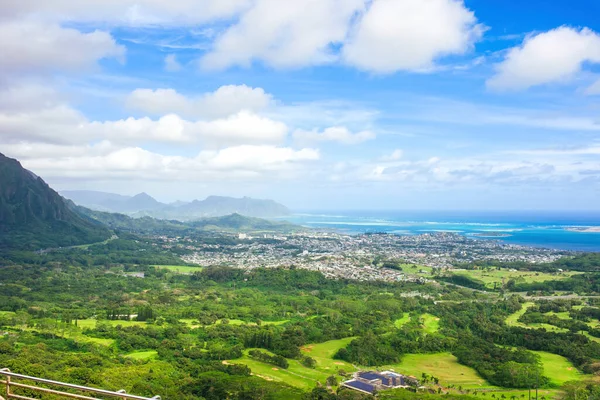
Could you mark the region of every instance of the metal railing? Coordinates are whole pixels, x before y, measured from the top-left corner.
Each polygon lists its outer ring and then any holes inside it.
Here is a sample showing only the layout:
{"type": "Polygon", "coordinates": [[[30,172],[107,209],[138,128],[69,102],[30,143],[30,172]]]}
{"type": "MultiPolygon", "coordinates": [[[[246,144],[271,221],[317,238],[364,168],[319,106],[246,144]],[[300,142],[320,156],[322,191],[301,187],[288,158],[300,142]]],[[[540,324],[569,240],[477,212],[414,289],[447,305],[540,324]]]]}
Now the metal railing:
{"type": "Polygon", "coordinates": [[[115,392],[66,383],[40,378],[28,376],[10,372],[9,368],[0,369],[0,377],[4,377],[4,380],[0,380],[0,385],[4,385],[6,390],[0,394],[0,400],[18,399],[21,400],[39,400],[34,398],[13,393],[11,389],[16,388],[26,389],[38,393],[44,393],[61,397],[78,399],[83,400],[103,400],[97,397],[90,397],[95,395],[99,395],[103,397],[114,398],[125,400],[161,400],[160,396],[155,396],[151,398],[137,396],[128,394],[123,390],[115,392]],[[37,386],[13,381],[11,378],[21,381],[37,382],[51,387],[55,387],[55,389],[37,386]],[[79,393],[72,393],[61,390],[66,388],[73,389],[79,393]]]}

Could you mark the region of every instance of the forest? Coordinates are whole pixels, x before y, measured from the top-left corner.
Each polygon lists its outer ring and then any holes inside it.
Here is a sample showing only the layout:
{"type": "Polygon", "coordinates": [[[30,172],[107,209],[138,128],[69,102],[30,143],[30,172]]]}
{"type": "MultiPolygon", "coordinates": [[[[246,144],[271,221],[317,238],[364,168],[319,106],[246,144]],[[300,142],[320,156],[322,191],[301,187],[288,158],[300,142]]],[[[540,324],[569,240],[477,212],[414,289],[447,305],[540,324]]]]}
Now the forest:
{"type": "MultiPolygon", "coordinates": [[[[14,252],[2,255],[0,306],[0,366],[24,374],[115,390],[123,387],[131,393],[150,396],[158,394],[164,399],[361,399],[371,397],[342,387],[341,383],[357,370],[390,368],[416,376],[424,385],[419,394],[406,390],[379,393],[379,399],[427,398],[442,395],[453,398],[520,396],[537,389],[550,398],[580,399],[580,393],[597,394],[596,376],[600,372],[599,312],[593,300],[543,300],[527,303],[519,296],[493,297],[485,292],[443,284],[365,282],[327,279],[317,272],[291,268],[241,270],[228,267],[186,267],[193,272],[181,273],[160,266],[182,264],[175,250],[157,249],[152,239],[123,234],[119,239],[92,246],[48,253],[14,252]],[[554,357],[576,373],[572,382],[559,381],[544,359],[554,357]],[[472,381],[463,381],[421,361],[433,359],[452,366],[472,381]],[[531,329],[530,324],[556,327],[552,329],[531,329]]],[[[561,282],[583,282],[589,290],[595,289],[597,274],[585,274],[561,282]]]]}

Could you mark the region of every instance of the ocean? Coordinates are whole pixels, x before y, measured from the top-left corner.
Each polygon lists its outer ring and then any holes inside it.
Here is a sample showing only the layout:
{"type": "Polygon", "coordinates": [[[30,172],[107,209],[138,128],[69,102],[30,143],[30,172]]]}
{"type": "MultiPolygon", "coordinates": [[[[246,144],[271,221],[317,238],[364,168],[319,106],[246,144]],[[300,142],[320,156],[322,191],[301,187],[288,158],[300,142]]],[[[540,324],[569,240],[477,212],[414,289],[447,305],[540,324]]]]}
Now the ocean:
{"type": "Polygon", "coordinates": [[[355,234],[370,232],[382,232],[409,235],[437,232],[453,232],[473,238],[484,240],[496,240],[506,243],[563,250],[600,252],[600,232],[582,231],[588,228],[600,228],[600,212],[484,212],[368,211],[311,211],[297,213],[284,219],[293,223],[312,228],[329,229],[344,233],[355,234]]]}

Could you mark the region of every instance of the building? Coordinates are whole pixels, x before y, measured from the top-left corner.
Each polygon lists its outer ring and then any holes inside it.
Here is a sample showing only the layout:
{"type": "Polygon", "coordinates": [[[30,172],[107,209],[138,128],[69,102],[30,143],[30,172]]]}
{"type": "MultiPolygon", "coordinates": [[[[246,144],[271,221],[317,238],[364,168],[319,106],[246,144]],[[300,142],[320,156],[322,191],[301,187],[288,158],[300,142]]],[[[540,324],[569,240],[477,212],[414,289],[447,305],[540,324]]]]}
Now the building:
{"type": "Polygon", "coordinates": [[[353,379],[343,382],[342,386],[368,394],[372,394],[376,391],[388,389],[415,387],[420,384],[416,378],[403,375],[390,371],[377,372],[373,371],[366,372],[362,371],[354,374],[353,379]]]}

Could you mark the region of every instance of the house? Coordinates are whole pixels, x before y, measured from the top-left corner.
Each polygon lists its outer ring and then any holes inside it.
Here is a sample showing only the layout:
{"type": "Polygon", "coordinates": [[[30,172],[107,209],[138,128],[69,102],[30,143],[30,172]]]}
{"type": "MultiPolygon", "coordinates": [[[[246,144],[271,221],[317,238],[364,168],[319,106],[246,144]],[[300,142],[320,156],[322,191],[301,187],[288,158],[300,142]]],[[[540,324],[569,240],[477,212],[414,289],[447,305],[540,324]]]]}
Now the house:
{"type": "Polygon", "coordinates": [[[403,375],[390,371],[377,372],[375,371],[362,371],[354,374],[353,379],[343,382],[342,386],[365,393],[370,394],[374,393],[377,390],[382,390],[396,388],[405,388],[418,386],[419,382],[416,378],[403,375]]]}

